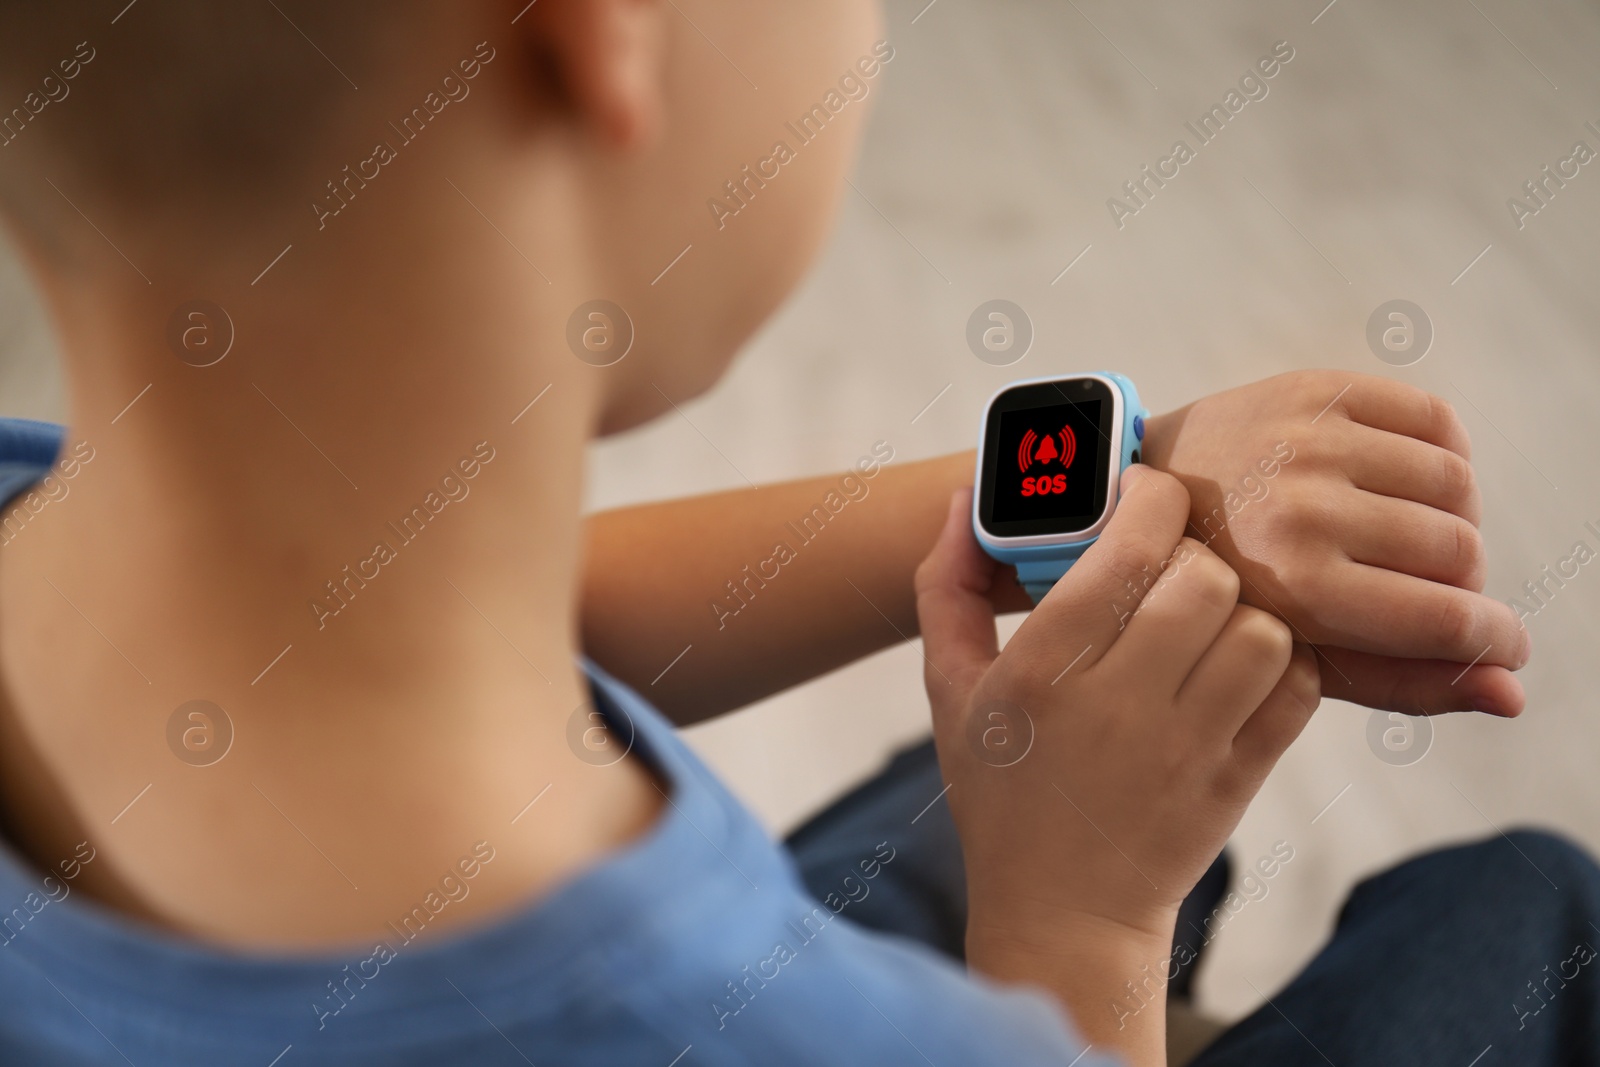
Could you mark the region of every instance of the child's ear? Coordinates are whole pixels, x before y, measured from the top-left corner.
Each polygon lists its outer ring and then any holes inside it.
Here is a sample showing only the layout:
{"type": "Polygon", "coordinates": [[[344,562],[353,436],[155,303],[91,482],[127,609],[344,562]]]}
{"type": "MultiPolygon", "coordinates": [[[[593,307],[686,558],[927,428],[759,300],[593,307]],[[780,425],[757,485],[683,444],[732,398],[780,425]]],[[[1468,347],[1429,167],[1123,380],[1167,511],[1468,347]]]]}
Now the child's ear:
{"type": "Polygon", "coordinates": [[[519,15],[514,28],[521,30],[533,53],[547,62],[561,100],[610,145],[629,150],[649,143],[660,133],[664,111],[664,75],[667,39],[668,0],[537,0],[519,15]]]}

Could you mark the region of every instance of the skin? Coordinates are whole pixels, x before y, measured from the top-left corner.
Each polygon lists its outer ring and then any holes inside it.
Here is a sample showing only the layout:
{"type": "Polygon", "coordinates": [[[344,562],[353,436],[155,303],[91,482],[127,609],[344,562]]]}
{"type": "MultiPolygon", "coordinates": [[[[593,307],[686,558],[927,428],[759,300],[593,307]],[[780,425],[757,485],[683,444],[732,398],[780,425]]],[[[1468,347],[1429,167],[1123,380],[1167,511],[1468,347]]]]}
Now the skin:
{"type": "Polygon", "coordinates": [[[999,651],[991,595],[1001,568],[978,549],[967,519],[971,490],[956,491],[938,542],[915,576],[935,737],[965,855],[970,905],[967,946],[970,965],[1002,979],[1039,982],[1057,994],[1092,1043],[1117,1050],[1132,1064],[1165,1064],[1165,984],[1152,991],[1150,1006],[1126,1018],[1109,1009],[1147,966],[1164,973],[1179,905],[1225,842],[1273,764],[1305,724],[1319,699],[1316,663],[1281,620],[1238,601],[1240,577],[1206,546],[1184,534],[1191,501],[1178,480],[1136,465],[1123,475],[1123,499],[1105,532],[999,651]],[[1125,603],[1131,576],[1160,574],[1127,615],[1104,611],[1105,603],[1125,603]],[[988,740],[991,722],[1031,742],[1016,756],[988,740]]]}
{"type": "MultiPolygon", "coordinates": [[[[473,95],[323,232],[302,207],[217,216],[180,198],[159,214],[131,211],[103,188],[80,193],[85,216],[111,220],[150,283],[89,227],[61,231],[47,248],[15,228],[55,322],[69,378],[71,439],[91,442],[95,459],[0,557],[0,806],[9,836],[38,867],[51,867],[86,839],[97,851],[73,887],[146,922],[219,946],[277,952],[369,944],[481,840],[496,858],[438,922],[456,930],[526,906],[653,825],[665,803],[658,782],[635,758],[600,769],[573,758],[567,732],[587,693],[573,656],[586,647],[642,685],[680,648],[680,612],[704,612],[705,578],[766,554],[768,526],[815,485],[581,521],[582,450],[590,437],[635,425],[708,388],[810,263],[834,211],[866,108],[851,104],[734,226],[714,230],[703,200],[769,147],[780,115],[800,114],[880,37],[879,13],[859,0],[819,0],[800,9],[704,0],[542,0],[512,24],[519,4],[479,1],[420,6],[385,70],[363,80],[360,107],[393,113],[414,103],[416,70],[439,71],[490,39],[499,53],[473,95]],[[482,442],[492,452],[470,489],[330,620],[307,605],[482,442]],[[228,308],[240,338],[227,359],[202,371],[174,359],[162,336],[171,310],[198,292],[228,308]],[[568,315],[599,292],[630,310],[639,340],[621,364],[595,369],[566,351],[568,315]],[[237,733],[228,757],[202,771],[176,760],[164,740],[173,709],[198,697],[225,707],[237,733]],[[632,573],[625,597],[607,592],[604,564],[661,517],[659,528],[687,580],[632,573]],[[655,615],[626,625],[613,612],[653,580],[663,593],[655,615]],[[762,75],[759,96],[707,48],[697,24],[762,75]],[[295,250],[256,286],[262,253],[292,239],[295,250]],[[709,516],[728,536],[696,545],[687,533],[709,516]],[[649,655],[630,660],[614,637],[630,625],[649,655]],[[691,240],[695,248],[662,279],[659,272],[691,240]]],[[[1044,985],[1096,1036],[1092,1002],[1156,947],[1202,853],[1214,852],[1315,697],[1305,653],[1290,656],[1288,627],[1236,600],[1242,584],[1218,553],[1195,546],[1164,595],[1047,701],[1133,693],[1126,717],[1076,725],[1044,715],[1036,761],[1009,777],[960,755],[964,720],[985,693],[1031,695],[1038,680],[992,649],[994,612],[1021,607],[1015,588],[942,513],[963,458],[885,470],[856,532],[816,551],[819,571],[849,577],[907,633],[918,626],[950,684],[929,689],[964,846],[985,870],[973,883],[972,965],[1000,979],[1044,985]],[[1040,814],[1041,776],[1075,773],[1087,729],[1098,729],[1093,803],[1125,808],[1117,827],[1158,874],[1159,893],[1106,900],[1105,885],[1130,883],[1082,827],[1040,814]],[[1138,789],[1177,748],[1149,748],[1149,724],[1176,711],[1204,753],[1173,789],[1138,789]],[[1164,625],[1203,685],[1147,670],[1164,625]],[[1059,877],[1073,848],[1113,881],[1059,877]]],[[[1096,598],[1170,557],[1194,508],[1184,480],[1229,479],[1256,446],[1231,452],[1197,404],[1147,491],[1132,496],[1103,541],[1023,626],[1027,643],[1058,653],[1110,618],[1096,598]]],[[[711,654],[681,663],[668,705],[723,710],[846,661],[889,639],[860,607],[831,639],[818,606],[793,582],[772,592],[801,606],[739,631],[757,665],[795,657],[772,684],[711,654]]],[[[333,173],[369,135],[370,114],[350,103],[307,166],[333,173]]],[[[1103,1042],[1151,1063],[1153,1022],[1103,1042]]],[[[1384,639],[1336,614],[1320,622],[1371,653],[1384,639]]],[[[1517,661],[1496,649],[1475,679],[1517,661]]]]}
{"type": "Polygon", "coordinates": [[[589,694],[579,671],[582,451],[592,436],[633,426],[706,389],[803,272],[829,226],[864,111],[848,108],[764,196],[769,207],[715,232],[704,200],[745,163],[765,155],[785,114],[802,112],[881,37],[875,8],[850,0],[791,10],[739,4],[544,0],[513,25],[520,3],[421,4],[415,25],[312,153],[312,168],[334,173],[383,121],[414,104],[418,85],[490,40],[498,50],[465,104],[450,110],[324,231],[291,184],[283,216],[236,212],[219,229],[210,206],[188,207],[202,236],[119,205],[110,186],[74,192],[85,215],[113,228],[151,285],[87,224],[60,236],[64,251],[22,242],[60,339],[69,385],[69,440],[91,442],[96,458],[0,557],[0,797],[9,836],[42,868],[89,839],[98,851],[73,888],[148,922],[217,944],[275,952],[371,943],[482,839],[497,852],[466,898],[440,914],[442,926],[461,928],[523,907],[653,825],[665,802],[651,773],[634,758],[600,769],[573,758],[567,727],[589,694]],[[453,503],[335,618],[319,621],[307,606],[482,441],[495,451],[463,502],[453,503]],[[163,335],[173,309],[199,292],[228,309],[239,339],[226,360],[201,370],[175,359],[163,335]],[[567,317],[598,292],[629,309],[640,340],[616,367],[593,368],[566,348],[567,317]],[[194,698],[221,704],[235,725],[234,749],[203,772],[175,759],[164,738],[172,711],[194,698]],[[712,52],[684,14],[763,73],[759,97],[712,52]],[[691,239],[697,246],[657,286],[650,283],[691,239]],[[253,286],[275,248],[296,247],[253,286]]]}
{"type": "MultiPolygon", "coordinates": [[[[1241,600],[1284,618],[1300,641],[1314,645],[1325,696],[1412,714],[1470,710],[1514,717],[1525,703],[1514,674],[1530,656],[1529,636],[1508,606],[1483,594],[1487,560],[1477,526],[1482,513],[1465,430],[1447,403],[1405,383],[1347,372],[1299,371],[1223,392],[1149,420],[1143,453],[1151,466],[1173,473],[1191,495],[1188,534],[1205,543],[1241,577],[1241,600]],[[1285,442],[1294,458],[1274,463],[1274,451],[1285,442]]],[[[750,703],[919,633],[911,573],[937,540],[950,491],[972,484],[974,454],[966,452],[919,462],[894,460],[868,478],[856,476],[858,497],[764,584],[758,569],[778,541],[799,542],[785,527],[839,488],[845,473],[602,513],[589,518],[583,621],[584,646],[609,670],[645,690],[676,721],[687,724],[750,703]],[[733,580],[749,604],[731,616],[740,603],[725,587],[733,580]],[[688,644],[693,650],[660,675],[688,644]]],[[[998,612],[1026,611],[1032,604],[1004,570],[990,598],[998,612]]]]}

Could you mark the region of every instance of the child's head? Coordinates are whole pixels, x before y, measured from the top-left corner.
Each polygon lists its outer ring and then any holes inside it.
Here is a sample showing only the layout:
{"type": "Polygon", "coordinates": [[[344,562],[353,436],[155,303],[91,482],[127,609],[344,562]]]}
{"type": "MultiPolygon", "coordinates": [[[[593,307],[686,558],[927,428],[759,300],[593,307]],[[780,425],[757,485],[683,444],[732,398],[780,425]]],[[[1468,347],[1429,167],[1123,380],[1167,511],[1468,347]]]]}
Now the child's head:
{"type": "MultiPolygon", "coordinates": [[[[91,305],[148,327],[153,350],[172,307],[199,296],[229,307],[320,288],[358,293],[369,268],[416,256],[421,270],[459,235],[479,241],[489,226],[526,261],[526,301],[548,325],[520,357],[577,363],[562,341],[570,315],[587,300],[604,299],[624,308],[637,334],[627,359],[597,374],[601,428],[629,426],[714,383],[737,348],[787,294],[820,244],[854,150],[871,85],[890,49],[878,47],[878,13],[872,0],[809,0],[801,5],[709,0],[350,0],[327,6],[296,0],[224,5],[207,0],[121,0],[69,5],[0,0],[0,207],[62,322],[91,305]]],[[[458,368],[472,355],[440,352],[458,368]]]]}

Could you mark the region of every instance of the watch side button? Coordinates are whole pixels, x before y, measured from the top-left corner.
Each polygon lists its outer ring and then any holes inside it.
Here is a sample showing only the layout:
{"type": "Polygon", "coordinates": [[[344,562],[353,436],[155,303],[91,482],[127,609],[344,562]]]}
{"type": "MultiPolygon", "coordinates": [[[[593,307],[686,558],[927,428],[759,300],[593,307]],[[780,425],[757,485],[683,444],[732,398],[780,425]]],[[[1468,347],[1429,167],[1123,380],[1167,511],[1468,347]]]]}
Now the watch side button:
{"type": "Polygon", "coordinates": [[[1133,423],[1134,432],[1136,439],[1142,441],[1145,433],[1145,424],[1142,416],[1135,416],[1133,423]]]}

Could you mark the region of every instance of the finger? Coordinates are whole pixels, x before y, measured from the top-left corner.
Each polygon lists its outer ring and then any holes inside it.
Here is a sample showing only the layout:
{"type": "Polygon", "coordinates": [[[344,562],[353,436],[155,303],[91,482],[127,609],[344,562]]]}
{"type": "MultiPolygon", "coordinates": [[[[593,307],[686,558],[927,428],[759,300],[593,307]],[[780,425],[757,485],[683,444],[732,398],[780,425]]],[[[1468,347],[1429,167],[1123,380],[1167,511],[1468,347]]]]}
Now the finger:
{"type": "MultiPolygon", "coordinates": [[[[1127,670],[1143,686],[1154,692],[1176,693],[1201,659],[1207,655],[1237,612],[1240,582],[1236,573],[1209,548],[1190,538],[1184,538],[1162,578],[1149,592],[1106,657],[1107,664],[1127,670]]],[[[1284,636],[1285,657],[1289,640],[1284,636]]]]}
{"type": "Polygon", "coordinates": [[[1036,663],[1053,678],[1075,662],[1086,668],[1105,655],[1149,589],[1153,588],[1182,537],[1190,505],[1186,489],[1170,475],[1136,463],[1122,473],[1117,509],[1097,541],[1042,600],[1012,638],[1007,649],[1016,648],[1020,661],[1036,663]]]}
{"type": "Polygon", "coordinates": [[[1443,399],[1411,385],[1387,379],[1353,374],[1351,383],[1335,403],[1352,422],[1427,442],[1449,450],[1470,461],[1470,439],[1453,406],[1443,399]]]}
{"type": "Polygon", "coordinates": [[[1349,427],[1352,437],[1351,444],[1341,452],[1341,462],[1353,485],[1370,493],[1413,501],[1457,515],[1476,526],[1481,522],[1481,496],[1471,464],[1457,452],[1411,437],[1360,425],[1349,427]]]}
{"type": "Polygon", "coordinates": [[[1514,674],[1499,665],[1472,665],[1433,659],[1404,659],[1331,647],[1318,648],[1322,696],[1378,709],[1412,714],[1475,711],[1506,718],[1516,717],[1524,709],[1526,700],[1523,687],[1514,674]]]}
{"type": "Polygon", "coordinates": [[[1240,768],[1256,782],[1264,778],[1293,741],[1300,735],[1320,700],[1318,671],[1315,658],[1309,646],[1296,643],[1287,667],[1271,691],[1239,729],[1233,741],[1234,756],[1240,768]]]}
{"type": "Polygon", "coordinates": [[[1463,518],[1413,501],[1360,492],[1347,498],[1344,506],[1334,510],[1328,521],[1347,555],[1356,563],[1445,584],[1473,592],[1482,592],[1487,576],[1487,556],[1479,530],[1463,518]]]}
{"type": "Polygon", "coordinates": [[[1435,659],[1520,669],[1530,652],[1528,635],[1512,607],[1481,594],[1385,569],[1354,563],[1327,567],[1316,583],[1303,599],[1309,606],[1296,617],[1297,637],[1322,645],[1331,644],[1357,651],[1415,659],[1435,659]]]}
{"type": "Polygon", "coordinates": [[[1277,685],[1290,660],[1294,639],[1284,622],[1258,608],[1236,604],[1209,647],[1204,651],[1177,691],[1177,700],[1183,707],[1214,710],[1211,724],[1224,736],[1231,738],[1277,685]]]}
{"type": "Polygon", "coordinates": [[[989,598],[998,565],[978,548],[970,523],[972,492],[970,487],[955,491],[939,539],[915,573],[918,621],[924,645],[925,681],[936,711],[962,705],[976,681],[999,654],[994,609],[989,598]],[[940,693],[948,693],[952,700],[941,699],[940,693]]]}

